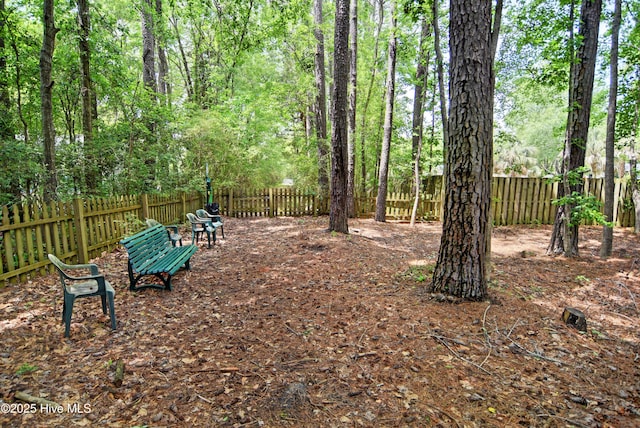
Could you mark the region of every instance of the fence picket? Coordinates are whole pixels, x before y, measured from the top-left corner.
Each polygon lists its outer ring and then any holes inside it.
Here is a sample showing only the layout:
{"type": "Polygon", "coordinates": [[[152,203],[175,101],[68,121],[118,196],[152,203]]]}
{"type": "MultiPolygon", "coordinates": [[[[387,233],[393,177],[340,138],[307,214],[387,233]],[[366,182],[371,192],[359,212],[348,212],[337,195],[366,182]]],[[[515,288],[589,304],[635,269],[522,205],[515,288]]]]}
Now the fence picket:
{"type": "MultiPolygon", "coordinates": [[[[148,215],[165,224],[186,224],[186,214],[204,206],[204,196],[199,193],[176,195],[130,195],[71,202],[52,202],[42,205],[2,207],[0,223],[0,288],[8,282],[23,281],[31,274],[51,272],[46,253],[54,253],[64,260],[72,263],[84,258],[92,259],[114,248],[123,236],[136,232],[142,225],[143,215],[148,215]]],[[[295,216],[324,214],[328,212],[328,202],[311,190],[287,187],[266,189],[212,189],[213,200],[219,203],[222,215],[236,217],[295,216]]],[[[557,208],[551,203],[557,197],[559,185],[540,178],[494,177],[491,195],[492,218],[496,226],[526,223],[552,224],[557,208]]],[[[442,219],[444,182],[440,175],[426,178],[419,203],[418,219],[442,219]]],[[[617,181],[615,188],[614,221],[618,226],[633,226],[635,214],[628,207],[631,189],[626,182],[617,181]]],[[[414,195],[409,193],[390,192],[387,199],[386,213],[389,220],[406,220],[410,218],[414,195]]],[[[377,192],[355,195],[356,213],[362,217],[372,217],[375,210],[377,192]]],[[[585,190],[602,200],[604,191],[602,179],[585,179],[585,190]]]]}

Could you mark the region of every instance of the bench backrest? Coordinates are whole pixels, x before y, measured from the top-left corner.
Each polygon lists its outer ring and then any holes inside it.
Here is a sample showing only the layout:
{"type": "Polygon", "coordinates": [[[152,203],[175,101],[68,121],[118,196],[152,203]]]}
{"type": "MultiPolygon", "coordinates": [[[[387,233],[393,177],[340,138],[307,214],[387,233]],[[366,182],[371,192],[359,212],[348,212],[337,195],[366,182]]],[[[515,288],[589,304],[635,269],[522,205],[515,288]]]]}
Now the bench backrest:
{"type": "Polygon", "coordinates": [[[167,234],[164,226],[160,224],[155,226],[145,229],[129,237],[122,239],[120,242],[126,249],[129,255],[129,260],[133,266],[137,266],[138,264],[158,255],[164,253],[172,248],[171,240],[167,234]]]}

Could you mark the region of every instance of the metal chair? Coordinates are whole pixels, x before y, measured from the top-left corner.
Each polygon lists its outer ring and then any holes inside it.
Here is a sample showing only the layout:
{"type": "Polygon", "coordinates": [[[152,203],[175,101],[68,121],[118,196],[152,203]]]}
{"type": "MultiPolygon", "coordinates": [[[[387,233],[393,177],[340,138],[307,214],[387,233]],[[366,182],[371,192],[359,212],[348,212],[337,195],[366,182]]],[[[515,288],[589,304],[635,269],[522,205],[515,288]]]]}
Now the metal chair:
{"type": "Polygon", "coordinates": [[[48,257],[58,271],[63,288],[64,296],[62,318],[65,325],[65,337],[69,337],[72,311],[74,302],[76,298],[97,296],[101,297],[103,314],[107,314],[107,301],[108,303],[112,329],[116,330],[116,320],[114,306],[114,298],[115,292],[113,288],[103,275],[99,273],[97,265],[93,264],[87,264],[69,265],[64,263],[53,254],[48,254],[48,257]],[[73,270],[82,269],[90,271],[90,275],[80,276],[78,277],[69,275],[67,271],[73,270]]]}

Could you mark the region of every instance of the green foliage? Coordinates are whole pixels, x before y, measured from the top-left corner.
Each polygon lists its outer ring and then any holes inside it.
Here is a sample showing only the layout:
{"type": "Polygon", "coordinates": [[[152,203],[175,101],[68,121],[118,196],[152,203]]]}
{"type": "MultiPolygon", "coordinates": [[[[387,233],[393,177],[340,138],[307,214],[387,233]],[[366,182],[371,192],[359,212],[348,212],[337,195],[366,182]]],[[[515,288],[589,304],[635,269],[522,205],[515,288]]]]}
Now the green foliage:
{"type": "MultiPolygon", "coordinates": [[[[203,190],[204,168],[209,164],[215,186],[275,186],[290,177],[299,188],[317,185],[317,149],[312,127],[315,90],[313,71],[315,46],[311,0],[200,1],[180,0],[163,3],[163,17],[156,16],[158,44],[167,50],[171,94],[150,96],[142,87],[140,11],[125,0],[91,1],[90,61],[95,102],[93,138],[87,141],[82,134],[77,14],[74,2],[56,2],[55,18],[57,29],[53,66],[57,169],[59,180],[58,198],[64,199],[89,192],[98,195],[164,192],[178,190],[203,190]],[[98,183],[91,189],[91,176],[97,175],[98,183]]],[[[570,51],[567,45],[570,1],[566,0],[530,0],[506,4],[497,69],[496,172],[538,175],[556,171],[566,124],[566,89],[570,51]]],[[[41,198],[46,175],[43,165],[39,84],[39,52],[42,40],[41,3],[30,0],[7,0],[3,34],[7,67],[0,71],[0,87],[8,87],[11,109],[0,118],[3,138],[0,144],[0,204],[41,198]]],[[[375,189],[383,123],[387,44],[389,37],[389,2],[382,2],[383,11],[379,16],[376,1],[359,3],[356,163],[356,178],[369,190],[375,189]],[[380,16],[384,20],[377,40],[380,16]]],[[[421,0],[398,1],[398,59],[394,130],[389,169],[389,190],[405,190],[413,180],[411,145],[412,98],[422,14],[429,19],[431,3],[421,0]]],[[[621,66],[618,136],[634,136],[634,114],[638,102],[638,25],[627,17],[621,40],[621,66]]],[[[436,172],[442,164],[441,122],[433,68],[433,40],[427,40],[429,64],[422,164],[423,173],[436,172]]],[[[329,1],[324,7],[324,31],[329,88],[333,53],[333,4],[329,1]]],[[[594,125],[604,124],[604,84],[595,93],[594,125]]],[[[446,52],[447,9],[441,8],[441,42],[446,52]]],[[[628,4],[628,16],[637,16],[638,4],[628,4]]],[[[596,163],[599,146],[590,139],[596,163]]]]}
{"type": "Polygon", "coordinates": [[[28,363],[23,363],[18,369],[15,374],[19,376],[26,374],[31,373],[39,369],[39,367],[28,363]]]}
{"type": "Polygon", "coordinates": [[[419,283],[423,283],[430,279],[433,273],[435,267],[432,263],[428,265],[411,266],[407,271],[403,272],[400,276],[419,283]]]}
{"type": "Polygon", "coordinates": [[[601,225],[605,225],[609,227],[614,227],[613,223],[606,221],[605,215],[601,212],[602,204],[594,195],[584,195],[579,192],[572,192],[571,195],[556,199],[551,202],[555,205],[568,205],[571,209],[571,214],[569,224],[572,226],[577,226],[584,222],[595,223],[601,225]]]}

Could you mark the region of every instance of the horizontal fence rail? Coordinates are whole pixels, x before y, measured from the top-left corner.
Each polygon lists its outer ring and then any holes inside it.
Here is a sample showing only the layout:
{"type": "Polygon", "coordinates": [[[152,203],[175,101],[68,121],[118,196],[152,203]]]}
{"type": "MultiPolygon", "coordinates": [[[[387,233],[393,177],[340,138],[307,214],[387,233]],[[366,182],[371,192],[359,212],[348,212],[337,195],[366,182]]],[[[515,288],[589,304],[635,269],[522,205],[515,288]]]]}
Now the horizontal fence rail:
{"type": "MultiPolygon", "coordinates": [[[[204,207],[205,198],[203,194],[195,192],[191,194],[125,196],[106,198],[76,199],[70,202],[53,202],[46,204],[25,204],[2,207],[0,222],[0,288],[8,282],[25,281],[30,275],[45,274],[52,269],[46,254],[53,253],[68,263],[84,263],[115,247],[122,238],[143,228],[145,218],[153,218],[162,223],[186,225],[186,214],[204,207]]],[[[237,218],[291,216],[314,216],[328,213],[329,201],[321,198],[313,190],[290,188],[271,188],[267,189],[213,189],[211,195],[214,201],[219,203],[222,215],[237,218]]],[[[494,177],[492,188],[492,218],[495,226],[523,224],[553,224],[557,209],[553,202],[558,196],[558,184],[540,178],[494,177]]],[[[442,219],[443,181],[441,175],[425,179],[419,200],[416,218],[421,221],[442,219]]],[[[626,182],[617,181],[615,186],[614,223],[619,226],[630,227],[634,225],[634,212],[631,200],[631,189],[626,182]]],[[[386,208],[387,219],[407,221],[411,218],[415,195],[407,193],[388,193],[386,208]]],[[[355,197],[356,216],[361,217],[373,217],[375,210],[376,194],[372,192],[355,197]]],[[[584,192],[604,201],[604,179],[585,179],[584,192]]]]}
{"type": "Polygon", "coordinates": [[[143,219],[154,218],[163,223],[184,223],[186,214],[202,207],[204,199],[200,193],[190,195],[164,196],[126,196],[106,198],[76,199],[70,202],[53,202],[46,204],[25,204],[2,207],[0,222],[0,288],[8,282],[25,281],[31,274],[45,274],[51,271],[51,266],[47,258],[48,253],[56,254],[60,259],[70,263],[85,263],[106,251],[112,250],[122,238],[144,227],[143,219]]]}

